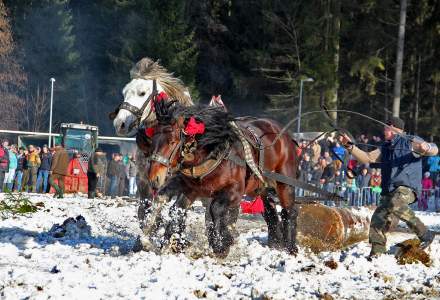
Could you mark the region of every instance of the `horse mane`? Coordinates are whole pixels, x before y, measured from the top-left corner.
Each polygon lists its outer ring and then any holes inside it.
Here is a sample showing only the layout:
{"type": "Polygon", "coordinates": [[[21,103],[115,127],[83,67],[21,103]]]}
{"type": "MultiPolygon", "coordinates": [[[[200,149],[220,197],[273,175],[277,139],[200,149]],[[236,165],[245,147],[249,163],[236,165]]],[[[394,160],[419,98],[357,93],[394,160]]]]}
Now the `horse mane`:
{"type": "Polygon", "coordinates": [[[136,79],[136,78],[148,80],[156,80],[163,88],[168,95],[170,97],[179,101],[182,105],[187,106],[192,106],[193,104],[191,98],[187,89],[179,78],[177,78],[165,68],[159,64],[159,61],[154,61],[150,58],[146,57],[138,61],[135,65],[130,71],[130,75],[131,79],[136,79]]]}
{"type": "Polygon", "coordinates": [[[186,107],[177,102],[172,104],[161,101],[155,103],[156,117],[160,125],[170,125],[181,116],[185,119],[185,126],[190,118],[194,117],[197,122],[203,122],[205,125],[205,133],[195,136],[199,146],[204,147],[209,152],[213,152],[217,153],[225,150],[228,145],[232,145],[238,138],[234,132],[229,122],[235,120],[232,116],[221,107],[217,107],[202,105],[190,106],[186,107]]]}

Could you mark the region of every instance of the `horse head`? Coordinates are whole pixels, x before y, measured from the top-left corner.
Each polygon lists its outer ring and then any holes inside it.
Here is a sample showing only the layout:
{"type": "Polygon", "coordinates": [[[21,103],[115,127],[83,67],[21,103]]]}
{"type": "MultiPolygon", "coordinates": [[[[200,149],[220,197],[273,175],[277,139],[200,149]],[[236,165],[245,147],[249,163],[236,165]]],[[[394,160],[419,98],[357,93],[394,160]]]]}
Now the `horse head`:
{"type": "Polygon", "coordinates": [[[123,101],[114,112],[110,114],[110,119],[112,119],[116,132],[119,136],[134,136],[140,125],[144,123],[148,126],[154,123],[156,118],[153,108],[152,100],[154,95],[164,91],[169,97],[178,101],[185,106],[193,105],[192,101],[187,88],[183,84],[180,79],[176,78],[157,62],[147,58],[143,58],[134,66],[130,72],[131,80],[123,89],[123,101]]]}
{"type": "Polygon", "coordinates": [[[152,142],[151,146],[152,150],[152,154],[150,157],[150,161],[148,173],[148,178],[154,190],[158,189],[164,184],[167,179],[177,171],[181,156],[182,148],[185,138],[183,134],[184,124],[184,116],[175,116],[172,110],[173,102],[158,101],[160,102],[155,102],[155,108],[157,123],[153,128],[154,132],[152,136],[152,142]]]}

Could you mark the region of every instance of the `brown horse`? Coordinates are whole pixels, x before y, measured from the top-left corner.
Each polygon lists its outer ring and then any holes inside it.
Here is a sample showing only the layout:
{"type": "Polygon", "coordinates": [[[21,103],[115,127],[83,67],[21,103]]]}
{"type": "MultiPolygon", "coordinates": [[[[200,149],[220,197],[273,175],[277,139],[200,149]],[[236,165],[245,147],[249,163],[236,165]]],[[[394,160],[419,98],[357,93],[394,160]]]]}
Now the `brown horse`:
{"type": "MultiPolygon", "coordinates": [[[[297,178],[296,144],[288,134],[283,133],[271,147],[272,143],[281,130],[279,124],[269,119],[244,118],[234,119],[222,108],[204,107],[182,107],[178,103],[171,105],[163,101],[155,104],[156,117],[158,121],[152,141],[152,155],[148,173],[149,180],[159,196],[165,196],[169,199],[174,196],[179,196],[170,211],[170,223],[166,225],[165,239],[169,239],[174,234],[180,234],[184,231],[185,213],[180,213],[190,206],[196,198],[212,198],[206,210],[206,226],[209,243],[216,255],[227,255],[233,240],[229,225],[235,224],[238,215],[240,203],[243,195],[262,195],[265,207],[264,218],[268,226],[268,244],[272,247],[284,247],[289,253],[296,254],[296,223],[297,215],[294,188],[285,184],[269,180],[263,183],[250,170],[244,162],[245,152],[236,132],[231,125],[232,120],[245,132],[251,131],[254,138],[262,147],[266,146],[264,151],[264,169],[297,178]],[[193,136],[185,135],[190,118],[204,124],[206,129],[204,133],[193,136]],[[278,216],[273,199],[270,195],[274,189],[282,205],[281,221],[278,216]]],[[[253,159],[260,159],[258,149],[252,149],[253,159]]]]}

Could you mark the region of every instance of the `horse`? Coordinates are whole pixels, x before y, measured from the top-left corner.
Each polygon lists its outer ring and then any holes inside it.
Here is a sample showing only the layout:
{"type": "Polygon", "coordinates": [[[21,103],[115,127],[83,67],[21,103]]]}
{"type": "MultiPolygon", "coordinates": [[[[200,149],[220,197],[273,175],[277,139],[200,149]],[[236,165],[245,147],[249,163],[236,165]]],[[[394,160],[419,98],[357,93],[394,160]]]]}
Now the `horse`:
{"type": "Polygon", "coordinates": [[[138,211],[138,217],[141,223],[142,228],[145,217],[145,209],[149,204],[145,201],[151,194],[148,180],[142,170],[146,170],[150,153],[151,139],[145,134],[145,128],[151,127],[156,122],[156,117],[153,109],[152,100],[163,91],[169,97],[176,100],[184,106],[194,105],[187,89],[183,84],[181,80],[175,77],[156,61],[146,57],[136,63],[130,72],[131,81],[122,89],[123,101],[109,116],[113,123],[117,135],[125,137],[131,137],[136,135],[136,142],[138,147],[136,157],[140,180],[139,184],[140,204],[138,211]]]}
{"type": "MultiPolygon", "coordinates": [[[[222,107],[204,107],[200,106],[184,107],[177,103],[168,103],[162,101],[155,103],[157,123],[152,140],[152,154],[148,172],[148,177],[157,196],[154,201],[161,201],[175,197],[176,200],[170,209],[170,217],[166,221],[160,216],[152,226],[156,229],[165,228],[163,238],[165,242],[173,236],[181,236],[185,228],[185,210],[197,199],[210,198],[206,211],[205,222],[209,245],[217,256],[226,256],[234,240],[230,230],[237,220],[241,199],[244,194],[252,196],[262,195],[265,211],[263,215],[268,227],[268,246],[285,249],[289,253],[297,255],[296,234],[297,211],[295,207],[295,196],[294,187],[268,179],[264,184],[244,163],[245,152],[238,136],[231,123],[232,120],[245,132],[259,140],[261,147],[265,147],[264,154],[264,168],[294,178],[298,178],[298,160],[296,156],[296,144],[288,134],[281,132],[280,126],[275,120],[246,117],[242,118],[234,118],[222,107]],[[201,123],[206,130],[202,133],[190,134],[188,128],[201,123]],[[275,190],[282,207],[281,220],[276,209],[273,194],[275,190]]],[[[258,149],[252,148],[252,155],[254,159],[260,158],[258,149]]]]}

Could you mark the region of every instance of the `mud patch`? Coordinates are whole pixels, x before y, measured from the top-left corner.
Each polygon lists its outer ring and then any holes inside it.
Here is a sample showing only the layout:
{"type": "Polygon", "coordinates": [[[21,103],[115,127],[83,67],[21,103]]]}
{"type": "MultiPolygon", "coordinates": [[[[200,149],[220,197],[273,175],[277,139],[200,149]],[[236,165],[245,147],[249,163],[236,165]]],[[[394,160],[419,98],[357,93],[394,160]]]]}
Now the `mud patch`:
{"type": "Polygon", "coordinates": [[[395,256],[398,263],[402,265],[407,264],[419,263],[420,262],[429,268],[433,264],[430,257],[424,250],[420,248],[420,240],[416,239],[410,239],[402,242],[396,245],[398,248],[395,256]]]}

